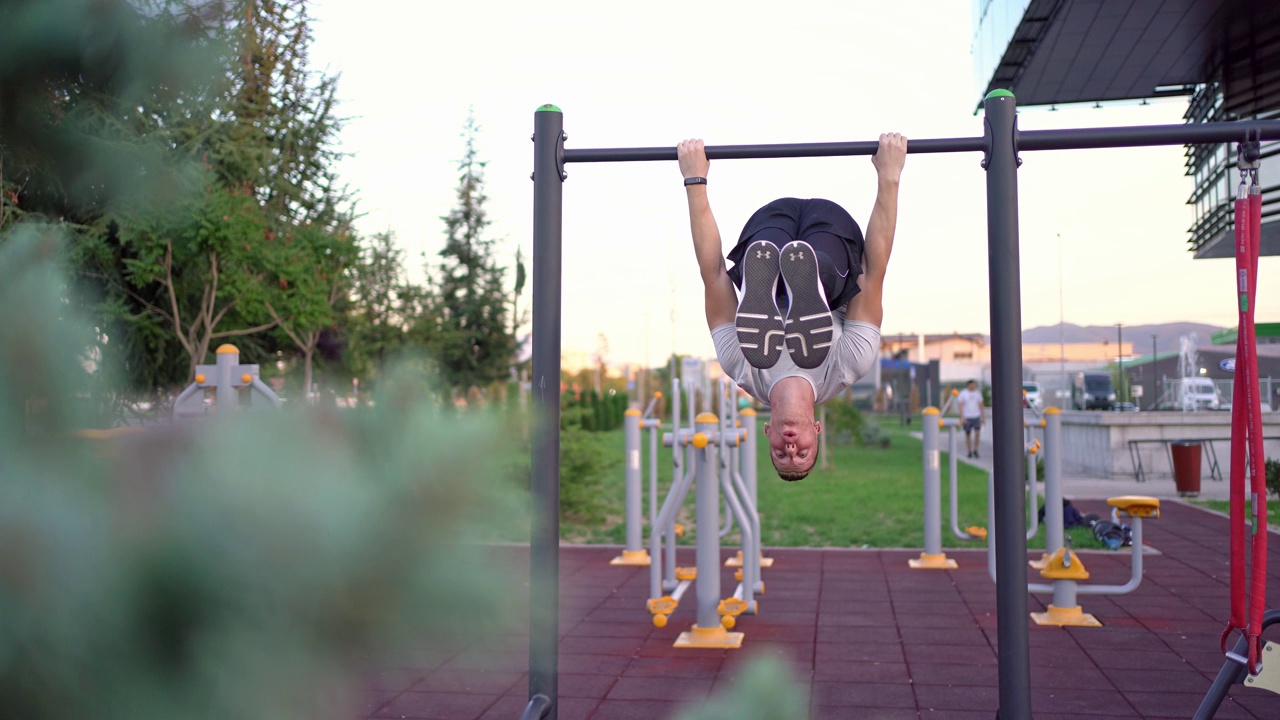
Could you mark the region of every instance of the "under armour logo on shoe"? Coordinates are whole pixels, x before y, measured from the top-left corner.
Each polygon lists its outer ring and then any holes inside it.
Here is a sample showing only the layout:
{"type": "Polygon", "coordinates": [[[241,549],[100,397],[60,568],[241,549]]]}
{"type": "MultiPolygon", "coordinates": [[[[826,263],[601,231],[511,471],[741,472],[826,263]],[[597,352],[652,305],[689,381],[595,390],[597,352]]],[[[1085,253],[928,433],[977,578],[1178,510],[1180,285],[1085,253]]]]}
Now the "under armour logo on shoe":
{"type": "Polygon", "coordinates": [[[764,251],[758,250],[756,254],[757,258],[769,259],[771,256],[771,251],[764,251]]]}
{"type": "Polygon", "coordinates": [[[794,252],[790,253],[790,258],[793,262],[797,259],[804,260],[804,255],[803,251],[797,252],[799,253],[794,252]]]}

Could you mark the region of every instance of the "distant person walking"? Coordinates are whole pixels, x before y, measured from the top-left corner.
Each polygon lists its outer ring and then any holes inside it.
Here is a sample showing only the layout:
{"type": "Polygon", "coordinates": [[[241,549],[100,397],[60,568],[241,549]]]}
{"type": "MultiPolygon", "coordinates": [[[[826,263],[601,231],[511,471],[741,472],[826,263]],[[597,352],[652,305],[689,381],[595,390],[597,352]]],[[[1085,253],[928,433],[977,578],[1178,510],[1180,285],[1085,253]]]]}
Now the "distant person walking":
{"type": "Polygon", "coordinates": [[[976,381],[970,379],[965,388],[957,395],[957,405],[966,439],[967,457],[972,458],[979,458],[980,430],[985,421],[985,407],[982,393],[978,390],[976,381]]]}

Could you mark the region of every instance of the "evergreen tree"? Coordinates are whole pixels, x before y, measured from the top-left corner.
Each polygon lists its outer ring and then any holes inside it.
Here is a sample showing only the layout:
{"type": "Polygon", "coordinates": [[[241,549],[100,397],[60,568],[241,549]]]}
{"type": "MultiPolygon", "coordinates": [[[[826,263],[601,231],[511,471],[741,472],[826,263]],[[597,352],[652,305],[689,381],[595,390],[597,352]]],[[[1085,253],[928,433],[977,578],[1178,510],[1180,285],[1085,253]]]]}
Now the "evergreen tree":
{"type": "Polygon", "coordinates": [[[478,128],[473,117],[469,117],[465,129],[465,153],[459,164],[460,173],[456,207],[442,219],[446,227],[446,243],[440,254],[434,311],[428,341],[446,387],[456,394],[474,386],[481,388],[508,377],[516,348],[514,333],[507,321],[509,302],[503,282],[504,270],[494,259],[493,240],[486,236],[488,227],[483,172],[485,163],[477,158],[475,139],[478,128]]]}
{"type": "Polygon", "coordinates": [[[348,359],[350,369],[358,375],[381,377],[390,358],[409,343],[410,317],[420,321],[427,313],[420,303],[421,289],[409,284],[404,275],[404,252],[395,245],[395,233],[387,231],[375,235],[362,247],[359,260],[352,270],[352,310],[347,319],[347,329],[352,350],[348,359]]]}

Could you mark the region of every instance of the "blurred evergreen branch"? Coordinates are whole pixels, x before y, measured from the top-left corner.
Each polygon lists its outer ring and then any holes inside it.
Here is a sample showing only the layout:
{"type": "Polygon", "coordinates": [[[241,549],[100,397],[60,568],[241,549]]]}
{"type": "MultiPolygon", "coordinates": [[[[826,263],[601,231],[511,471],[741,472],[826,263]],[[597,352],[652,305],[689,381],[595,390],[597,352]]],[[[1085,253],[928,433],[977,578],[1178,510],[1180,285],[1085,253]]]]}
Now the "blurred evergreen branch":
{"type": "Polygon", "coordinates": [[[511,522],[517,494],[498,482],[502,450],[494,423],[477,413],[449,417],[446,434],[418,385],[388,381],[376,409],[330,413],[237,414],[94,442],[73,432],[89,425],[82,397],[110,378],[106,369],[82,362],[92,329],[66,314],[58,233],[32,225],[20,227],[0,247],[0,303],[21,310],[0,328],[0,705],[8,718],[345,718],[352,715],[363,671],[392,662],[401,667],[443,634],[465,632],[469,640],[507,624],[508,571],[491,547],[479,542],[497,525],[511,522]]]}

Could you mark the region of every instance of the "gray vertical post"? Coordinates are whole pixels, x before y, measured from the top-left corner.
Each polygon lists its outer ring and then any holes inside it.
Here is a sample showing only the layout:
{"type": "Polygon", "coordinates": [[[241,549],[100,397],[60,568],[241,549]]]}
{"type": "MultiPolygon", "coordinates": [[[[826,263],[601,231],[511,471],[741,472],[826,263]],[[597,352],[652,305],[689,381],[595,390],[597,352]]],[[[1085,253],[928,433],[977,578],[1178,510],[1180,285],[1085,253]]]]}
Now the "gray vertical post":
{"type": "Polygon", "coordinates": [[[624,472],[625,550],[609,562],[613,565],[650,565],[649,552],[642,547],[642,482],[641,463],[642,441],[642,419],[640,409],[628,408],[624,414],[624,472]]]}
{"type": "Polygon", "coordinates": [[[1061,471],[1062,466],[1061,445],[1061,415],[1058,407],[1049,407],[1043,412],[1046,423],[1044,449],[1045,471],[1045,500],[1046,554],[1051,554],[1064,545],[1064,521],[1062,507],[1061,471]]]}
{"type": "Polygon", "coordinates": [[[1031,716],[1027,586],[1025,577],[1026,545],[1025,495],[1022,467],[1021,339],[1016,128],[1016,99],[1008,90],[993,90],[984,99],[984,138],[986,142],[987,208],[992,369],[993,462],[995,481],[994,503],[996,552],[999,677],[999,719],[1004,720],[1029,720],[1031,716]]]}
{"type": "Polygon", "coordinates": [[[560,159],[563,147],[563,114],[555,105],[544,105],[535,112],[534,151],[534,217],[532,271],[532,391],[535,399],[534,436],[531,453],[531,489],[532,511],[530,559],[530,583],[529,694],[531,701],[541,694],[550,700],[544,718],[557,719],[558,667],[558,588],[561,305],[563,178],[560,159]]]}
{"type": "MultiPolygon", "coordinates": [[[[716,440],[694,450],[696,475],[695,497],[696,537],[696,564],[698,571],[696,586],[696,626],[703,628],[718,628],[720,624],[717,608],[721,599],[719,566],[720,562],[719,523],[719,475],[716,456],[716,440]]],[[[695,427],[697,431],[711,437],[718,436],[719,418],[710,413],[702,413],[697,416],[695,427]]]]}
{"type": "Polygon", "coordinates": [[[749,493],[752,504],[758,508],[757,477],[757,412],[751,408],[744,408],[740,414],[743,426],[746,431],[746,438],[742,447],[740,465],[742,477],[749,493]]]}
{"type": "Polygon", "coordinates": [[[922,410],[923,458],[924,536],[924,549],[919,558],[908,559],[909,566],[914,569],[952,569],[957,567],[956,562],[947,558],[941,547],[941,519],[940,416],[938,408],[930,406],[922,410]]]}
{"type": "Polygon", "coordinates": [[[239,351],[234,345],[224,344],[216,349],[216,386],[215,393],[216,407],[219,413],[228,413],[236,411],[239,405],[239,396],[234,375],[235,370],[239,364],[239,351]]]}

